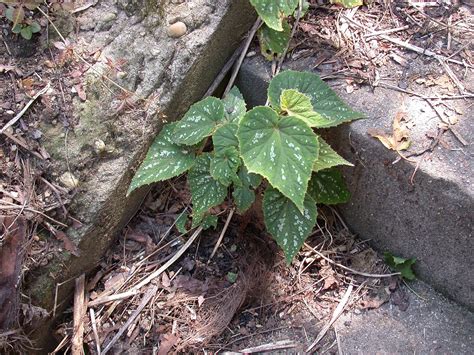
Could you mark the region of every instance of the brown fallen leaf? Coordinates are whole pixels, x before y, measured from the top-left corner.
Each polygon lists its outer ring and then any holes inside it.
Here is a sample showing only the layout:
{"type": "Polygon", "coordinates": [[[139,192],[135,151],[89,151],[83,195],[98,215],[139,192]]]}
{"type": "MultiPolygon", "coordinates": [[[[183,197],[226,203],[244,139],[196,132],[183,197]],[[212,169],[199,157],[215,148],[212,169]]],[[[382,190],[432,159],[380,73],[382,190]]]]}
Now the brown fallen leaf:
{"type": "Polygon", "coordinates": [[[54,233],[53,233],[58,240],[62,241],[65,249],[75,256],[80,256],[80,252],[76,245],[69,238],[63,231],[55,230],[54,233]]]}
{"type": "Polygon", "coordinates": [[[392,126],[392,134],[390,135],[380,131],[372,129],[367,130],[368,134],[377,139],[387,148],[399,152],[408,149],[411,143],[409,139],[409,131],[406,126],[407,118],[407,113],[402,111],[397,113],[394,119],[392,126]]]}
{"type": "Polygon", "coordinates": [[[165,355],[169,353],[171,349],[177,342],[179,338],[177,336],[170,333],[165,334],[161,335],[161,340],[158,355],[165,355]]]}

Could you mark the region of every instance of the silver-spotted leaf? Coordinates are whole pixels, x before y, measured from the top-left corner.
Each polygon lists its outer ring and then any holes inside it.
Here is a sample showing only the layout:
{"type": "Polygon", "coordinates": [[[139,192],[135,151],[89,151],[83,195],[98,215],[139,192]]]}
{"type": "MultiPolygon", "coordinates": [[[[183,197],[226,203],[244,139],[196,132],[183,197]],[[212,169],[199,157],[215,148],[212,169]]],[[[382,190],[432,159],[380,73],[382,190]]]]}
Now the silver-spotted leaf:
{"type": "Polygon", "coordinates": [[[291,34],[291,28],[285,20],[283,23],[283,31],[277,31],[265,25],[262,26],[258,33],[258,37],[260,46],[261,53],[266,59],[270,61],[274,59],[275,55],[281,55],[285,50],[289,42],[291,34]]]}
{"type": "Polygon", "coordinates": [[[227,188],[212,177],[210,173],[211,154],[205,153],[196,158],[195,164],[188,173],[188,182],[191,193],[193,208],[193,219],[203,213],[207,212],[209,208],[216,206],[223,202],[227,194],[227,188]]]}
{"type": "Polygon", "coordinates": [[[216,149],[213,157],[210,164],[210,170],[211,176],[225,186],[229,186],[233,182],[238,180],[237,171],[241,163],[241,160],[238,152],[235,147],[230,146],[223,149],[216,149]]]}
{"type": "Polygon", "coordinates": [[[214,229],[217,227],[218,217],[214,215],[208,214],[209,215],[205,215],[201,223],[202,228],[205,230],[206,230],[212,227],[214,229]]]}
{"type": "Polygon", "coordinates": [[[217,128],[215,132],[212,137],[214,149],[217,151],[222,150],[228,147],[233,147],[238,148],[239,143],[237,137],[236,137],[238,126],[236,123],[228,122],[217,128]]]}
{"type": "Polygon", "coordinates": [[[282,22],[284,18],[293,14],[295,10],[298,5],[299,0],[250,0],[250,2],[254,7],[259,15],[267,26],[277,31],[283,31],[282,22]]]}
{"type": "Polygon", "coordinates": [[[354,111],[341,100],[337,95],[327,84],[322,81],[318,75],[308,72],[302,72],[287,70],[276,75],[270,83],[268,91],[269,100],[272,106],[281,109],[281,105],[280,100],[283,90],[290,89],[296,90],[306,95],[310,98],[312,106],[314,111],[322,116],[323,120],[313,127],[324,128],[336,126],[342,123],[365,117],[359,112],[354,111]]]}
{"type": "Polygon", "coordinates": [[[341,165],[352,166],[354,165],[346,160],[333,150],[331,146],[320,137],[318,139],[320,146],[318,159],[314,162],[313,171],[318,171],[341,165]]]}
{"type": "Polygon", "coordinates": [[[296,207],[294,203],[273,188],[268,187],[265,192],[263,200],[263,211],[266,228],[277,242],[284,252],[287,263],[291,263],[292,259],[296,255],[306,239],[313,229],[316,223],[317,213],[316,203],[308,194],[304,201],[304,208],[302,212],[296,207]]]}
{"type": "Polygon", "coordinates": [[[202,139],[211,135],[214,131],[218,122],[222,121],[224,118],[224,104],[218,99],[214,97],[207,97],[207,98],[192,105],[188,111],[181,120],[177,122],[174,130],[173,139],[177,144],[194,145],[199,143],[202,139]]]}
{"type": "Polygon", "coordinates": [[[236,86],[234,86],[225,97],[222,101],[224,105],[224,111],[226,120],[233,122],[239,122],[241,118],[242,118],[246,111],[246,104],[242,94],[236,86]]]}
{"type": "Polygon", "coordinates": [[[235,204],[237,209],[238,213],[242,214],[246,212],[251,206],[255,200],[255,192],[247,186],[244,185],[240,186],[235,186],[232,195],[235,204]]]}
{"type": "Polygon", "coordinates": [[[328,205],[348,202],[350,198],[350,193],[346,186],[341,172],[335,168],[331,168],[313,173],[312,177],[309,183],[308,192],[316,202],[328,205]]]}
{"type": "Polygon", "coordinates": [[[233,196],[234,202],[236,206],[239,213],[241,214],[248,210],[255,200],[255,192],[252,190],[259,186],[262,180],[260,176],[256,174],[249,173],[243,164],[238,171],[238,176],[239,180],[238,183],[234,183],[233,196]]]}
{"type": "Polygon", "coordinates": [[[137,171],[133,178],[127,193],[128,194],[135,189],[142,186],[156,182],[166,180],[179,175],[186,171],[193,166],[195,158],[194,151],[189,147],[179,145],[173,142],[172,137],[173,131],[176,123],[172,123],[164,126],[159,134],[151,145],[143,162],[137,171]]]}
{"type": "Polygon", "coordinates": [[[280,117],[275,111],[268,107],[257,107],[247,112],[241,120],[237,134],[241,155],[249,172],[256,173],[266,178],[272,186],[294,202],[300,210],[303,210],[304,199],[314,162],[318,154],[318,143],[316,135],[308,125],[296,117],[280,117]]]}
{"type": "Polygon", "coordinates": [[[305,122],[311,127],[316,127],[326,121],[320,114],[315,112],[312,105],[310,97],[294,89],[287,89],[282,91],[280,99],[280,103],[282,111],[285,111],[288,115],[296,117],[301,119],[305,122]]]}

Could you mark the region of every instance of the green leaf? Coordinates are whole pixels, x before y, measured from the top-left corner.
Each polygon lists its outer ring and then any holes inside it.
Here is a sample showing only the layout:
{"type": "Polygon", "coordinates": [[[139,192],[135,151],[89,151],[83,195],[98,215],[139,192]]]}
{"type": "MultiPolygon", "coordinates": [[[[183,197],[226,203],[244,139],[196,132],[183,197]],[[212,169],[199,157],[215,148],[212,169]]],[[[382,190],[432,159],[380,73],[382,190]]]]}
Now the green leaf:
{"type": "Polygon", "coordinates": [[[234,181],[238,181],[237,171],[241,163],[241,160],[238,152],[235,147],[230,146],[230,147],[215,150],[214,155],[211,161],[210,166],[210,172],[212,177],[223,185],[228,186],[234,181]]]}
{"type": "Polygon", "coordinates": [[[128,194],[135,189],[141,186],[150,184],[156,182],[166,180],[179,175],[188,170],[194,164],[195,156],[194,151],[189,147],[179,146],[172,141],[172,136],[176,123],[172,123],[164,126],[161,131],[152,144],[143,162],[133,178],[127,193],[128,194]]]}
{"type": "Polygon", "coordinates": [[[21,29],[20,34],[24,39],[29,40],[32,38],[32,30],[30,26],[26,26],[21,29]]]}
{"type": "Polygon", "coordinates": [[[201,225],[204,231],[212,227],[214,229],[217,227],[218,217],[214,215],[208,214],[209,215],[205,215],[202,221],[201,225]]]}
{"type": "Polygon", "coordinates": [[[282,22],[283,18],[291,15],[295,10],[298,4],[298,0],[249,0],[256,10],[258,14],[266,24],[268,26],[273,29],[277,31],[283,31],[282,22]]]}
{"type": "Polygon", "coordinates": [[[318,171],[341,165],[353,166],[353,164],[349,162],[342,157],[331,148],[332,147],[319,136],[318,139],[320,146],[319,155],[313,166],[313,171],[318,171]]]}
{"type": "Polygon", "coordinates": [[[251,206],[255,200],[255,193],[251,188],[257,188],[261,183],[262,179],[259,175],[255,174],[249,173],[244,165],[242,165],[239,170],[238,174],[239,180],[238,184],[234,183],[234,189],[232,194],[238,213],[242,214],[246,212],[251,206]]]}
{"type": "Polygon", "coordinates": [[[259,40],[261,53],[266,59],[270,61],[274,59],[275,55],[281,55],[285,50],[289,42],[291,34],[291,28],[285,20],[283,23],[283,31],[277,31],[268,27],[267,25],[262,26],[258,33],[259,40]]]}
{"type": "Polygon", "coordinates": [[[22,25],[18,24],[12,28],[12,32],[16,34],[20,33],[23,27],[22,25]]]}
{"type": "Polygon", "coordinates": [[[344,203],[348,201],[350,197],[350,193],[347,189],[342,175],[340,171],[334,168],[331,168],[313,173],[312,177],[309,183],[308,192],[317,203],[328,204],[326,205],[333,204],[344,203]]]}
{"type": "Polygon", "coordinates": [[[193,145],[199,143],[204,138],[212,134],[216,126],[216,124],[224,119],[224,105],[220,100],[214,97],[207,97],[207,98],[198,102],[191,106],[191,107],[181,120],[177,122],[174,130],[173,139],[175,143],[189,145],[193,145]]]}
{"type": "Polygon", "coordinates": [[[400,272],[402,277],[408,280],[414,280],[416,276],[415,275],[412,268],[416,261],[415,258],[406,259],[392,255],[390,252],[385,252],[384,255],[385,262],[393,269],[398,272],[400,272]]]}
{"type": "Polygon", "coordinates": [[[284,252],[287,263],[291,263],[292,259],[296,255],[316,224],[317,212],[316,204],[308,194],[304,201],[304,209],[302,213],[295,205],[295,204],[276,190],[270,187],[268,187],[264,194],[263,205],[264,220],[267,229],[277,242],[284,252]]]}
{"type": "Polygon", "coordinates": [[[181,213],[176,220],[175,225],[179,233],[183,234],[187,233],[186,224],[188,220],[189,214],[187,213],[181,213]]]}
{"type": "Polygon", "coordinates": [[[226,276],[227,280],[231,283],[235,283],[237,279],[237,273],[232,272],[228,272],[226,276]]]}
{"type": "Polygon", "coordinates": [[[329,1],[333,4],[337,4],[341,5],[346,8],[352,8],[358,6],[362,6],[363,4],[363,0],[331,0],[329,1]]]}
{"type": "Polygon", "coordinates": [[[365,117],[362,114],[354,111],[341,100],[334,91],[315,74],[308,72],[300,72],[288,70],[275,76],[270,83],[268,91],[269,98],[271,105],[280,109],[280,100],[283,90],[290,89],[294,89],[306,95],[310,98],[312,106],[314,111],[322,116],[323,120],[313,127],[322,128],[333,127],[345,122],[365,117]]]}
{"type": "Polygon", "coordinates": [[[210,154],[206,153],[196,158],[195,165],[190,170],[188,174],[188,183],[191,191],[193,207],[193,220],[197,214],[198,215],[208,211],[209,208],[216,206],[223,202],[227,194],[227,188],[212,177],[210,173],[210,168],[211,158],[210,154]]]}
{"type": "Polygon", "coordinates": [[[256,174],[250,173],[248,172],[247,168],[243,165],[240,169],[238,173],[238,176],[243,185],[248,186],[250,186],[255,189],[256,188],[261,184],[262,180],[261,176],[256,174]]]}
{"type": "Polygon", "coordinates": [[[233,122],[239,122],[241,118],[242,118],[246,111],[246,104],[242,94],[236,86],[234,86],[222,101],[224,105],[224,109],[225,117],[228,121],[233,122]]]}
{"type": "Polygon", "coordinates": [[[216,150],[222,150],[228,147],[234,147],[237,149],[239,144],[236,136],[238,127],[237,123],[231,123],[229,122],[219,127],[215,132],[212,138],[215,151],[216,150]]]}
{"type": "Polygon", "coordinates": [[[36,22],[32,22],[30,25],[32,33],[37,33],[41,31],[41,26],[36,22]]]}
{"type": "MultiPolygon", "coordinates": [[[[13,24],[12,28],[13,28],[18,24],[22,23],[24,19],[25,15],[25,14],[24,10],[22,6],[18,6],[18,7],[13,9],[11,22],[12,20],[13,24]]],[[[23,35],[23,31],[19,33],[21,33],[22,37],[23,35]]],[[[24,37],[27,39],[30,39],[28,38],[24,37]]]]}
{"type": "Polygon", "coordinates": [[[270,108],[261,106],[248,111],[241,121],[237,134],[240,146],[241,155],[249,172],[260,174],[268,180],[270,184],[291,200],[302,210],[305,196],[313,165],[318,153],[318,143],[316,135],[303,121],[294,117],[279,117],[277,113],[270,108]]]}
{"type": "MultiPolygon", "coordinates": [[[[10,7],[8,7],[5,11],[5,16],[8,20],[13,22],[14,10],[14,8],[10,7]]],[[[15,27],[14,25],[13,27],[15,27]]]]}
{"type": "Polygon", "coordinates": [[[280,103],[282,111],[285,111],[288,115],[296,117],[302,120],[307,123],[311,127],[317,127],[326,120],[318,113],[314,112],[312,104],[309,96],[305,95],[294,89],[287,89],[283,90],[280,98],[280,103]]]}

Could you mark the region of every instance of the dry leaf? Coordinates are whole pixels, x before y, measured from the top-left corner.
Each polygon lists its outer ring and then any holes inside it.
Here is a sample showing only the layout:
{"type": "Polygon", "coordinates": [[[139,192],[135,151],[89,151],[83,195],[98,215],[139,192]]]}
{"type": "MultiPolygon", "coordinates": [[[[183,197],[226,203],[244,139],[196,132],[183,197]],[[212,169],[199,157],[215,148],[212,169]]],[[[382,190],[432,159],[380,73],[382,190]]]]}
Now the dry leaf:
{"type": "Polygon", "coordinates": [[[408,149],[411,143],[409,139],[409,131],[406,126],[406,112],[398,112],[395,117],[392,126],[392,135],[386,134],[377,130],[369,129],[368,134],[377,139],[387,148],[396,151],[400,151],[408,149]]]}
{"type": "Polygon", "coordinates": [[[160,346],[158,351],[158,355],[164,355],[168,354],[173,346],[177,343],[178,339],[178,337],[170,333],[169,333],[161,335],[161,339],[160,346]]]}
{"type": "Polygon", "coordinates": [[[56,230],[54,234],[57,239],[62,241],[65,248],[68,251],[72,254],[76,256],[80,256],[80,253],[77,247],[69,238],[64,232],[56,230]]]}

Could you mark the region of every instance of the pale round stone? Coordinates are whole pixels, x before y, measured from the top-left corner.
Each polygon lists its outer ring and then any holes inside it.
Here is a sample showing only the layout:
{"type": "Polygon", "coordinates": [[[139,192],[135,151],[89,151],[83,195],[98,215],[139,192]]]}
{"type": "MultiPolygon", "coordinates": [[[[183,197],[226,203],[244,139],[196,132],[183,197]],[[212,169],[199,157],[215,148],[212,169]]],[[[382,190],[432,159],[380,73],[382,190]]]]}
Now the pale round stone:
{"type": "Polygon", "coordinates": [[[65,172],[65,173],[61,175],[59,179],[62,184],[66,187],[70,189],[76,188],[79,184],[79,180],[71,173],[69,172],[65,172]]]}
{"type": "Polygon", "coordinates": [[[187,29],[186,24],[180,21],[177,22],[171,25],[169,25],[168,30],[168,34],[169,36],[174,38],[178,38],[182,36],[186,33],[187,29]]]}

